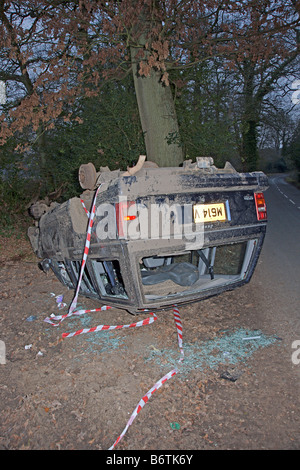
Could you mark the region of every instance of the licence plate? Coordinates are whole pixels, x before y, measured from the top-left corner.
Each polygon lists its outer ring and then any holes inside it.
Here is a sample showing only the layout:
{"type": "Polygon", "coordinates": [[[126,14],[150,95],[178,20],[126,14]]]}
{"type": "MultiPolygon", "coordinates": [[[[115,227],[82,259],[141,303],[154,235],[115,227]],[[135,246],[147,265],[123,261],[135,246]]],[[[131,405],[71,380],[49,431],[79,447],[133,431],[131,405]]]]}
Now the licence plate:
{"type": "Polygon", "coordinates": [[[201,223],[219,221],[226,221],[227,219],[225,207],[225,203],[215,203],[213,204],[198,204],[193,206],[194,218],[194,223],[201,223]]]}

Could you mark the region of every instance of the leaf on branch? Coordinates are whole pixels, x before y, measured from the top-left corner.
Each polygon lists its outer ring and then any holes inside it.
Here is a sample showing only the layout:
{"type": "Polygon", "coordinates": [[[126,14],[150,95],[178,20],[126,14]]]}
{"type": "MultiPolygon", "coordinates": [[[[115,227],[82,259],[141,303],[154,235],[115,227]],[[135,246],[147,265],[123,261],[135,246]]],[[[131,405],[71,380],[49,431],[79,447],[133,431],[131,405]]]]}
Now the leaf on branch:
{"type": "Polygon", "coordinates": [[[168,57],[169,53],[169,43],[166,39],[164,42],[160,41],[154,41],[152,44],[152,48],[158,52],[159,60],[164,60],[168,57]]]}
{"type": "Polygon", "coordinates": [[[151,55],[148,59],[148,63],[151,68],[155,66],[155,67],[159,67],[159,62],[157,60],[157,54],[153,53],[155,54],[151,55]]]}
{"type": "Polygon", "coordinates": [[[139,65],[139,75],[142,76],[148,77],[150,75],[151,67],[150,65],[144,62],[140,62],[139,65]]]}
{"type": "Polygon", "coordinates": [[[162,83],[166,86],[169,86],[169,74],[167,72],[163,72],[165,73],[163,74],[161,79],[162,83]]]}

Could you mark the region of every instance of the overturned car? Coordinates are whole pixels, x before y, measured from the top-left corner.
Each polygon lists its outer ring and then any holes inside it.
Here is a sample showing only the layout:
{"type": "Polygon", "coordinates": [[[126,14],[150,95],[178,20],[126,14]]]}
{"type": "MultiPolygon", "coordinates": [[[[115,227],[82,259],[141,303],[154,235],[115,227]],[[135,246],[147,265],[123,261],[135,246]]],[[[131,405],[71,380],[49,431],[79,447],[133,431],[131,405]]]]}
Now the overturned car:
{"type": "Polygon", "coordinates": [[[30,227],[28,234],[34,251],[41,260],[40,264],[45,271],[51,268],[59,280],[68,288],[76,289],[86,244],[87,232],[92,210],[94,215],[89,241],[88,255],[81,280],[79,293],[85,296],[98,299],[101,303],[123,308],[135,314],[147,309],[163,309],[175,305],[197,301],[243,285],[250,280],[255,268],[262,246],[266,230],[267,217],[266,206],[263,193],[268,187],[267,177],[262,172],[238,173],[228,161],[223,169],[215,168],[212,158],[198,158],[196,162],[186,161],[182,167],[159,168],[141,156],[136,166],[125,171],[111,171],[106,167],[97,172],[93,164],[82,165],[79,170],[79,181],[84,190],[82,194],[63,203],[50,206],[38,203],[31,207],[32,215],[37,219],[35,227],[30,227]]]}

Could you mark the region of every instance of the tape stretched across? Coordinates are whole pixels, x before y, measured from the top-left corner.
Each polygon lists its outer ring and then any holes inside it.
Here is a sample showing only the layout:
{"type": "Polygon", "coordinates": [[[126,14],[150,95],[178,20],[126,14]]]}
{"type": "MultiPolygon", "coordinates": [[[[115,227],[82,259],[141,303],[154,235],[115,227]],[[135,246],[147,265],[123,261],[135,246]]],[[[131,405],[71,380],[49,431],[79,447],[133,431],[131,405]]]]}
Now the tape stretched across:
{"type": "Polygon", "coordinates": [[[90,213],[87,209],[85,205],[83,200],[81,198],[80,200],[82,205],[88,217],[90,217],[90,213]]]}
{"type": "MultiPolygon", "coordinates": [[[[104,330],[109,330],[118,329],[129,328],[138,327],[151,324],[152,323],[158,318],[152,313],[149,314],[153,316],[140,321],[125,325],[100,325],[90,328],[88,328],[82,329],[72,333],[63,333],[62,336],[64,338],[75,336],[82,334],[99,331],[104,330]]],[[[84,311],[82,312],[84,313],[91,312],[88,310],[84,311]]],[[[78,315],[78,312],[73,313],[78,315]]],[[[102,310],[100,309],[95,309],[98,310],[102,310]]]]}

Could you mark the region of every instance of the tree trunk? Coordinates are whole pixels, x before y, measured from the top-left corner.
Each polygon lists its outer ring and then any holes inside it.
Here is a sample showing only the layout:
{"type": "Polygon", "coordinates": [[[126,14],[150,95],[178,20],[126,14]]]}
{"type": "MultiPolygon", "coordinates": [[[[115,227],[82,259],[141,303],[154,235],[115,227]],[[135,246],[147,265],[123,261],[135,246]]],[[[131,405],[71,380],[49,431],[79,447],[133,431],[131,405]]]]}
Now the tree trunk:
{"type": "Polygon", "coordinates": [[[255,75],[255,63],[248,59],[244,61],[243,73],[244,83],[243,89],[244,99],[244,110],[242,122],[242,133],[241,154],[241,158],[244,169],[244,171],[253,171],[257,170],[259,159],[257,140],[257,129],[259,121],[259,107],[261,103],[255,99],[254,85],[255,75]]]}
{"type": "Polygon", "coordinates": [[[249,171],[249,172],[257,170],[259,159],[257,140],[257,121],[249,119],[243,123],[242,138],[242,160],[243,166],[245,171],[249,171]]]}
{"type": "Polygon", "coordinates": [[[149,76],[139,76],[139,67],[136,55],[140,49],[131,47],[131,57],[135,89],[141,122],[142,128],[144,135],[147,159],[156,163],[162,167],[178,166],[183,160],[183,150],[179,140],[179,131],[178,124],[172,92],[169,86],[165,86],[160,80],[161,72],[151,69],[149,76]]]}

